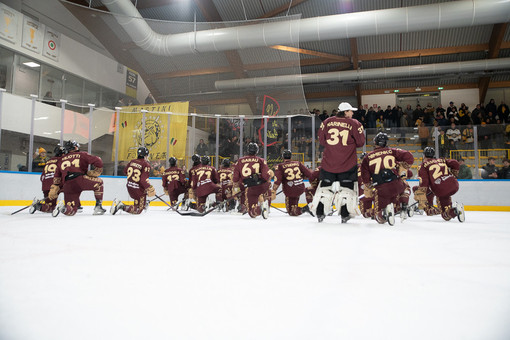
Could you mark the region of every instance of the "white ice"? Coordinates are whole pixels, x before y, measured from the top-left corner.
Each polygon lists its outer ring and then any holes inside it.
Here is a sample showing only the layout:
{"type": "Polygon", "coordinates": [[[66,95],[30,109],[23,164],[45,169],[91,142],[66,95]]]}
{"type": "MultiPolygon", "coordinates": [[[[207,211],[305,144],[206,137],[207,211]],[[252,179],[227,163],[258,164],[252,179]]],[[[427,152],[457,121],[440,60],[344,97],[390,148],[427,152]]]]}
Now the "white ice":
{"type": "Polygon", "coordinates": [[[320,225],[312,216],[289,217],[273,209],[268,220],[215,212],[203,217],[180,216],[161,207],[151,207],[147,213],[135,217],[127,214],[92,216],[92,207],[73,217],[60,216],[53,218],[48,214],[23,212],[10,216],[19,207],[1,207],[0,212],[0,340],[224,339],[312,339],[509,340],[510,334],[510,212],[466,212],[466,223],[445,222],[439,217],[416,216],[392,227],[359,217],[341,225],[338,216],[328,217],[320,225]]]}

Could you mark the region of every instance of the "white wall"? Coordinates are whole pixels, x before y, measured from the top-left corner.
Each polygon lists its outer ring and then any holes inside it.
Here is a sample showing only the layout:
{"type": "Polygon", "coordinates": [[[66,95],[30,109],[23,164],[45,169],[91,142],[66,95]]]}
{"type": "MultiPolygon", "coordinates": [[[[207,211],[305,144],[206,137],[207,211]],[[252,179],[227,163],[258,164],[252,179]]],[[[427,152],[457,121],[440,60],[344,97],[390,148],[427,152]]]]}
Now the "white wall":
{"type": "Polygon", "coordinates": [[[368,104],[369,107],[371,107],[375,104],[385,110],[388,105],[392,107],[396,105],[396,95],[395,93],[391,93],[389,94],[364,95],[362,97],[362,103],[363,105],[368,104]]]}
{"type": "Polygon", "coordinates": [[[441,103],[444,108],[449,106],[450,101],[453,101],[455,106],[458,108],[460,108],[461,103],[465,103],[468,106],[470,110],[473,110],[479,102],[479,91],[478,87],[473,89],[446,90],[441,90],[441,103]]]}
{"type": "MultiPolygon", "coordinates": [[[[510,207],[510,195],[507,194],[510,190],[510,180],[460,180],[460,191],[452,198],[456,201],[461,202],[466,206],[495,206],[510,207]]],[[[31,200],[35,197],[42,198],[41,184],[39,179],[40,174],[35,174],[8,172],[0,172],[0,183],[2,183],[2,189],[0,192],[0,201],[5,200],[31,200]]],[[[130,201],[127,191],[125,187],[126,181],[125,177],[120,177],[102,176],[104,183],[104,201],[110,201],[116,198],[124,200],[130,201]]],[[[156,189],[156,193],[162,193],[161,178],[151,178],[151,183],[156,189]]],[[[94,201],[93,192],[89,191],[83,193],[81,199],[84,201],[94,201]]],[[[283,203],[284,199],[283,195],[278,195],[275,203],[283,203]]],[[[411,187],[418,184],[418,180],[410,180],[411,187]]],[[[303,194],[299,203],[306,203],[303,194]]]]}
{"type": "MultiPolygon", "coordinates": [[[[75,41],[61,33],[61,41],[59,61],[54,61],[39,54],[33,52],[25,48],[21,47],[22,29],[23,21],[20,15],[21,20],[18,20],[18,39],[15,44],[0,38],[0,45],[42,62],[106,87],[110,88],[121,93],[125,93],[126,85],[126,76],[127,68],[123,66],[123,73],[117,73],[118,62],[99,53],[75,41]]],[[[139,76],[138,83],[137,98],[140,103],[143,103],[149,91],[143,80],[139,76]]]]}

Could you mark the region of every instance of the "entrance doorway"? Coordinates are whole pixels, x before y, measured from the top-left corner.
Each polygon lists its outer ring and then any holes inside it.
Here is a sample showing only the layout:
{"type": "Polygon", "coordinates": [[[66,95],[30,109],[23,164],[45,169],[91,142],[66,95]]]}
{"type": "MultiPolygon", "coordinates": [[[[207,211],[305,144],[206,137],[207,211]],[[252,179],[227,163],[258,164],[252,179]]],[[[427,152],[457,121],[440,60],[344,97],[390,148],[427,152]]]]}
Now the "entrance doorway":
{"type": "Polygon", "coordinates": [[[397,105],[401,107],[404,111],[408,104],[409,104],[413,110],[415,109],[418,104],[423,108],[425,108],[429,104],[436,109],[441,102],[440,93],[438,92],[432,92],[430,93],[423,93],[401,94],[397,94],[397,105]]]}

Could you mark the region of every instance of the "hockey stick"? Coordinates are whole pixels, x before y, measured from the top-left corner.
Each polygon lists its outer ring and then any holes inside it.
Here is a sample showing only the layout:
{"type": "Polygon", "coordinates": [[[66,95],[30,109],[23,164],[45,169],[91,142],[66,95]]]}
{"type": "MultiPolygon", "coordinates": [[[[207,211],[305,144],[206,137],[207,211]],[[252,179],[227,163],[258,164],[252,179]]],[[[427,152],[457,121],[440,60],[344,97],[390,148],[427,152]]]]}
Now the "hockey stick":
{"type": "MultiPolygon", "coordinates": [[[[18,213],[32,206],[32,202],[31,204],[20,209],[10,214],[11,215],[17,214],[18,213]]],[[[38,202],[43,202],[48,198],[46,197],[41,200],[38,202]]]]}
{"type": "Polygon", "coordinates": [[[272,205],[270,205],[270,207],[275,209],[283,213],[288,214],[288,212],[283,210],[283,209],[278,208],[272,205]]]}
{"type": "Polygon", "coordinates": [[[13,215],[22,211],[32,206],[32,204],[29,205],[24,207],[10,214],[13,215]]]}
{"type": "Polygon", "coordinates": [[[201,213],[199,212],[181,212],[177,209],[170,205],[160,197],[161,196],[156,195],[156,198],[160,200],[165,203],[168,207],[182,216],[200,216],[198,217],[204,216],[208,214],[213,211],[216,207],[216,205],[215,205],[211,208],[208,210],[201,213]]]}

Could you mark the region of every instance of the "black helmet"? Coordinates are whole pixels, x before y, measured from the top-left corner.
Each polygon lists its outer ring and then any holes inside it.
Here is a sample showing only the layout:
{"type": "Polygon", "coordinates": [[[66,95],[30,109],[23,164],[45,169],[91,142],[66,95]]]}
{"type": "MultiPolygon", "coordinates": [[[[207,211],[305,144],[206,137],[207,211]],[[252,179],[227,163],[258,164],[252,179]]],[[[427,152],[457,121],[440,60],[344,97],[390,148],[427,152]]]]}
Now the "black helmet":
{"type": "Polygon", "coordinates": [[[435,158],[435,149],[432,147],[426,147],[423,152],[424,156],[428,158],[435,158]]]}
{"type": "Polygon", "coordinates": [[[149,155],[149,151],[145,146],[144,148],[143,146],[138,148],[137,153],[138,158],[143,158],[149,155]]]}
{"type": "Polygon", "coordinates": [[[54,148],[54,153],[55,157],[60,157],[64,154],[65,150],[62,146],[58,145],[54,148]]]}
{"type": "Polygon", "coordinates": [[[203,156],[202,155],[201,160],[202,165],[209,165],[210,161],[210,157],[208,156],[203,156]]]}
{"type": "Polygon", "coordinates": [[[75,150],[76,147],[79,151],[80,144],[74,140],[68,140],[70,141],[66,141],[64,144],[65,153],[68,153],[75,150]]]}
{"type": "Polygon", "coordinates": [[[387,144],[389,138],[387,134],[382,132],[379,132],[374,138],[374,145],[382,147],[385,147],[387,144]]]}
{"type": "Polygon", "coordinates": [[[200,164],[200,156],[198,154],[194,154],[191,159],[193,164],[193,166],[195,166],[199,164],[200,164]]]}
{"type": "Polygon", "coordinates": [[[174,157],[170,157],[169,159],[169,163],[171,167],[172,167],[176,166],[177,162],[177,159],[174,157]]]}
{"type": "Polygon", "coordinates": [[[222,166],[226,168],[230,167],[231,162],[230,159],[226,158],[225,157],[222,161],[222,166]]]}
{"type": "Polygon", "coordinates": [[[286,149],[286,150],[283,151],[282,155],[284,159],[291,159],[292,155],[292,152],[291,151],[286,149]]]}
{"type": "Polygon", "coordinates": [[[258,153],[259,149],[258,145],[256,143],[252,142],[250,143],[249,143],[247,148],[248,150],[248,154],[251,155],[256,155],[258,153]]]}

